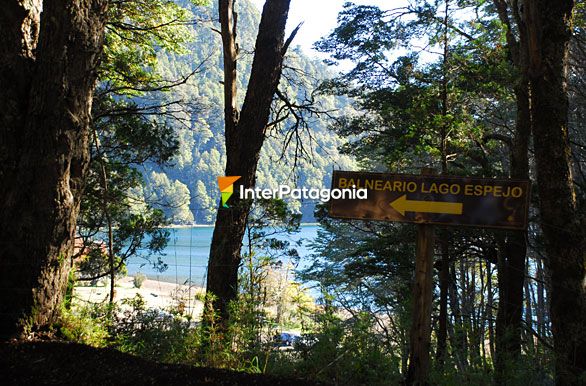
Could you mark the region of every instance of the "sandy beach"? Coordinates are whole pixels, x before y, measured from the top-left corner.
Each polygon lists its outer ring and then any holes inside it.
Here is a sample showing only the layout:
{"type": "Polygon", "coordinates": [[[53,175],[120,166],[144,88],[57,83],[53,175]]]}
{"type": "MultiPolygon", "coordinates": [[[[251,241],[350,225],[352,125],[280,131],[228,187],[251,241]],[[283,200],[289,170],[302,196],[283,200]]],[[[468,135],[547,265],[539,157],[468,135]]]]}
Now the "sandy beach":
{"type": "MultiPolygon", "coordinates": [[[[186,313],[191,313],[196,320],[200,317],[203,307],[203,303],[199,300],[200,296],[206,291],[200,287],[183,285],[147,279],[142,284],[140,288],[135,288],[132,276],[127,276],[116,281],[115,300],[118,304],[124,299],[129,299],[134,298],[139,293],[145,301],[148,308],[154,308],[164,310],[178,307],[181,302],[184,305],[186,313]]],[[[76,286],[74,289],[74,297],[77,301],[84,302],[100,303],[108,300],[109,294],[109,283],[105,286],[101,284],[95,287],[87,286],[76,286]]]]}

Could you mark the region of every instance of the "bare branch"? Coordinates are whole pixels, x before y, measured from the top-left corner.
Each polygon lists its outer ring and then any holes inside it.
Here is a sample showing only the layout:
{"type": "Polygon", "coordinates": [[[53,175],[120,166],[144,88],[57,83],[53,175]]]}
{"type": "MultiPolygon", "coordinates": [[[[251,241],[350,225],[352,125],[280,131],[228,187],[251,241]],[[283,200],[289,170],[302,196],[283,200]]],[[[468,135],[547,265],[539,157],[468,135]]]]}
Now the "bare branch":
{"type": "Polygon", "coordinates": [[[288,49],[288,48],[294,39],[302,25],[303,25],[303,21],[296,26],[296,27],[291,33],[290,35],[285,42],[281,52],[282,52],[282,55],[285,55],[288,49]]]}

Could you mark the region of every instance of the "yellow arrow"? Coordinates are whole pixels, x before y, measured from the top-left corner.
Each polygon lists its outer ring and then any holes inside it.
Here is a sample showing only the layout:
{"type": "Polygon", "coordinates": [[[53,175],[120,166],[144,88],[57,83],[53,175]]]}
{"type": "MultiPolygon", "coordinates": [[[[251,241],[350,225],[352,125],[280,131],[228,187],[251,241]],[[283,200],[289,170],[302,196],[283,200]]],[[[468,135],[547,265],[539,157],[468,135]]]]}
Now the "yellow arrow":
{"type": "Polygon", "coordinates": [[[448,214],[461,215],[463,211],[463,203],[444,202],[426,201],[407,200],[406,195],[403,195],[391,203],[390,206],[402,215],[404,216],[406,212],[433,213],[448,214]]]}

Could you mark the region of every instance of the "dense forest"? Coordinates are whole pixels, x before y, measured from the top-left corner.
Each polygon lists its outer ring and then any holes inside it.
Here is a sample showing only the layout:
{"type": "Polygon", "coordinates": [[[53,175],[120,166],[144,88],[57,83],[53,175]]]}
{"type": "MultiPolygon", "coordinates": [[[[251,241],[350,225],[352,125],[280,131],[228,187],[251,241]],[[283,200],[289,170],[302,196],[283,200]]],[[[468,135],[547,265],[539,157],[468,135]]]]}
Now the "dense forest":
{"type": "MultiPolygon", "coordinates": [[[[0,15],[0,341],[0,383],[5,384],[235,384],[432,385],[586,385],[586,3],[582,0],[421,0],[345,3],[331,32],[313,45],[326,60],[311,58],[295,42],[302,25],[288,26],[292,0],[266,0],[261,10],[248,0],[84,0],[69,2],[7,0],[0,15]],[[324,189],[334,185],[336,173],[374,173],[404,195],[370,204],[344,199],[241,198],[237,189],[291,187],[324,189]],[[428,190],[422,200],[396,182],[411,178],[445,181],[483,181],[482,189],[466,198],[486,205],[464,217],[458,194],[445,187],[443,204],[428,190]],[[188,282],[165,283],[138,272],[128,277],[128,265],[138,256],[160,273],[169,268],[190,270],[188,282]],[[487,181],[525,187],[522,205],[505,194],[498,209],[485,196],[503,197],[487,181]],[[204,283],[191,282],[195,247],[206,254],[204,283]],[[431,202],[443,208],[453,221],[440,221],[429,215],[431,202]],[[308,221],[317,231],[309,241],[298,237],[308,221]],[[396,200],[417,206],[397,210],[396,200]],[[231,176],[232,186],[222,186],[221,176],[231,176]],[[361,215],[338,215],[339,207],[361,215]]],[[[371,184],[369,194],[381,195],[371,184]]]]}

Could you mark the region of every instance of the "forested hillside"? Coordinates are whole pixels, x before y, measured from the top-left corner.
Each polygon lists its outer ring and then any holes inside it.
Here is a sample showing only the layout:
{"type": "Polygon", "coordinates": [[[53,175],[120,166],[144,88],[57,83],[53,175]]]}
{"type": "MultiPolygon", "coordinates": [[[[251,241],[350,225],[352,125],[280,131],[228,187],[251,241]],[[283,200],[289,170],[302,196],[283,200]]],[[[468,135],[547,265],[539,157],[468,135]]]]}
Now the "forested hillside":
{"type": "MultiPolygon", "coordinates": [[[[175,114],[182,120],[169,121],[174,127],[179,140],[179,152],[169,166],[162,168],[152,164],[146,165],[143,172],[146,182],[145,198],[158,204],[173,223],[189,223],[208,224],[213,222],[219,198],[216,177],[224,175],[225,151],[223,128],[223,107],[221,39],[218,33],[213,31],[217,10],[217,3],[206,7],[194,7],[195,23],[191,29],[192,37],[182,53],[161,52],[158,56],[158,71],[165,80],[178,80],[199,66],[198,72],[183,85],[174,88],[170,91],[156,94],[163,104],[180,100],[189,104],[189,108],[175,114]]],[[[351,157],[339,155],[338,148],[342,142],[328,127],[336,123],[334,117],[348,112],[351,108],[347,98],[318,94],[317,89],[321,81],[332,76],[327,67],[319,61],[308,58],[298,48],[290,50],[286,58],[286,66],[280,88],[292,100],[301,105],[311,103],[318,115],[306,115],[306,127],[300,128],[298,138],[291,128],[295,121],[293,117],[270,129],[272,132],[263,148],[257,176],[258,186],[275,188],[280,184],[313,188],[329,187],[332,168],[352,168],[351,157]],[[283,151],[288,138],[292,138],[285,151],[283,151]]],[[[239,30],[238,39],[242,55],[239,61],[239,87],[245,88],[249,73],[256,34],[260,17],[259,12],[253,4],[246,0],[237,2],[239,30]]],[[[303,221],[312,222],[315,202],[296,202],[291,205],[292,209],[301,210],[304,216],[303,221]]],[[[243,92],[240,96],[240,104],[244,96],[243,92]]]]}

